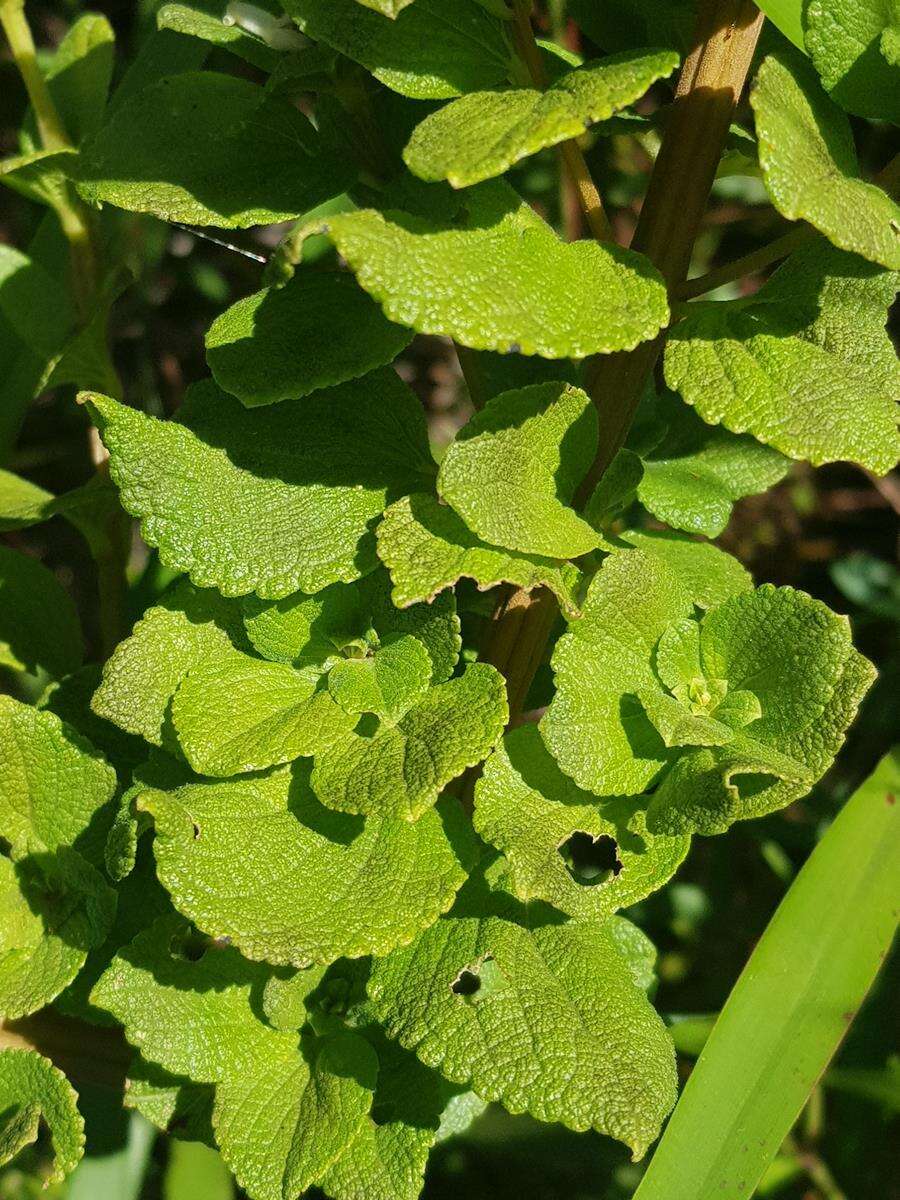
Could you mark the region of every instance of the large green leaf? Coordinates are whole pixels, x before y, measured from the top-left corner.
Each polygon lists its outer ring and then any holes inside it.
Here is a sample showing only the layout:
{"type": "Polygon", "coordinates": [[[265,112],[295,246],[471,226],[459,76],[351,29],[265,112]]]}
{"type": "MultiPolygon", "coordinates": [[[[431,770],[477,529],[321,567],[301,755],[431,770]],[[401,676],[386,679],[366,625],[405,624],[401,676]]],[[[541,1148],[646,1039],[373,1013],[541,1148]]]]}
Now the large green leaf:
{"type": "Polygon", "coordinates": [[[654,335],[669,317],[662,277],[645,257],[613,245],[587,241],[566,244],[506,185],[491,181],[463,194],[463,211],[452,221],[440,222],[394,211],[384,213],[371,209],[335,215],[309,226],[307,233],[327,232],[363,287],[380,302],[388,318],[422,333],[447,335],[473,349],[509,351],[552,358],[568,358],[631,348],[654,335]]]}
{"type": "Polygon", "coordinates": [[[526,725],[509,733],[485,765],[484,773],[476,785],[474,823],[480,835],[503,852],[509,865],[508,887],[523,901],[544,900],[572,916],[605,916],[634,903],[665,885],[688,852],[690,837],[656,837],[647,830],[640,803],[620,800],[599,801],[595,795],[580,790],[561,770],[545,746],[535,725],[526,725]],[[579,861],[568,864],[563,852],[576,837],[586,850],[584,869],[579,873],[579,861]]]}
{"type": "Polygon", "coordinates": [[[900,63],[889,61],[884,52],[884,38],[900,27],[900,13],[895,0],[810,0],[804,7],[803,18],[806,47],[827,91],[844,109],[864,117],[888,120],[900,125],[900,63]]]}
{"type": "Polygon", "coordinates": [[[425,180],[448,180],[454,188],[465,187],[505,173],[514,163],[543,149],[582,135],[585,129],[639,99],[655,81],[668,75],[678,66],[678,54],[668,50],[628,52],[561,74],[545,92],[527,88],[477,93],[462,97],[427,117],[415,130],[404,152],[404,159],[414,174],[425,180]]]}
{"type": "Polygon", "coordinates": [[[79,168],[79,187],[87,198],[176,221],[224,227],[242,227],[294,218],[344,190],[353,177],[348,162],[325,152],[312,125],[297,108],[241,78],[209,72],[186,72],[151,83],[120,106],[84,149],[79,168]]]}
{"type": "Polygon", "coordinates": [[[890,946],[900,904],[900,809],[894,801],[900,784],[900,756],[895,749],[848,802],[797,877],[759,942],[719,1017],[634,1200],[693,1200],[702,1195],[728,1200],[749,1200],[856,1014],[890,946]]]}
{"type": "Polygon", "coordinates": [[[597,410],[585,392],[566,384],[550,382],[504,393],[491,399],[460,432],[443,457],[438,478],[438,491],[478,537],[489,543],[526,554],[568,558],[587,553],[598,546],[597,532],[569,506],[576,488],[592,463],[597,443],[597,410]]]}
{"type": "Polygon", "coordinates": [[[48,1059],[29,1049],[3,1049],[0,1054],[0,1166],[4,1165],[23,1148],[37,1139],[39,1119],[45,1121],[50,1131],[53,1154],[53,1164],[45,1184],[58,1184],[75,1168],[82,1156],[84,1147],[84,1123],[76,1104],[76,1094],[66,1078],[48,1059]]]}
{"type": "Polygon", "coordinates": [[[411,339],[411,332],[386,320],[373,300],[348,275],[339,272],[301,271],[281,287],[267,288],[237,302],[218,317],[205,336],[209,366],[220,388],[237,396],[248,407],[294,398],[361,376],[392,361],[411,339]]]}
{"type": "Polygon", "coordinates": [[[285,0],[284,8],[306,35],[326,44],[369,69],[384,85],[414,99],[440,99],[507,81],[511,70],[511,55],[502,23],[475,0],[417,0],[391,20],[361,7],[356,0],[285,0]]]}
{"type": "Polygon", "coordinates": [[[860,179],[851,129],[847,117],[825,93],[809,63],[797,56],[770,55],[762,64],[751,93],[759,145],[759,160],[769,195],[778,211],[791,220],[806,220],[837,246],[893,269],[900,269],[900,208],[881,188],[860,179]]]}
{"type": "Polygon", "coordinates": [[[751,300],[696,305],[672,331],[665,352],[666,380],[708,423],[720,422],[735,433],[747,432],[787,454],[819,464],[842,459],[858,462],[882,474],[893,468],[898,456],[896,408],[900,393],[900,367],[884,324],[897,290],[898,276],[817,240],[795,252],[751,300]]]}
{"type": "Polygon", "coordinates": [[[455,801],[446,801],[413,823],[401,819],[372,817],[365,819],[325,808],[309,789],[309,767],[301,764],[231,781],[190,784],[170,793],[148,789],[138,796],[138,807],[152,814],[156,829],[155,850],[159,877],[177,908],[213,937],[226,937],[251,958],[303,966],[388,950],[406,942],[448,908],[465,877],[470,839],[455,801]]]}
{"type": "Polygon", "coordinates": [[[173,569],[187,572],[197,586],[213,586],[229,597],[253,593],[275,599],[301,588],[312,593],[335,581],[356,579],[376,565],[371,523],[393,499],[421,485],[433,472],[423,414],[416,398],[389,368],[300,401],[249,411],[210,382],[195,385],[175,421],[161,422],[95,393],[86,397],[110,452],[110,470],[126,510],[141,519],[145,541],[159,548],[162,560],[173,569]]]}
{"type": "Polygon", "coordinates": [[[0,546],[0,665],[34,673],[40,669],[57,678],[78,669],[82,661],[84,650],[79,618],[73,601],[52,572],[38,560],[4,546],[0,546]]]}
{"type": "Polygon", "coordinates": [[[535,905],[528,911],[503,893],[489,893],[478,875],[466,886],[452,912],[420,935],[413,944],[373,963],[369,993],[386,1031],[453,1082],[470,1085],[484,1099],[499,1100],[512,1112],[527,1111],[540,1120],[557,1121],[577,1130],[595,1128],[626,1143],[639,1158],[653,1140],[675,1097],[674,1053],[667,1033],[635,981],[608,922],[588,920],[557,923],[552,909],[535,905]]]}
{"type": "Polygon", "coordinates": [[[545,586],[554,593],[566,614],[577,615],[580,572],[574,565],[555,559],[512,552],[488,545],[476,537],[457,514],[427,493],[415,493],[398,501],[387,509],[378,530],[378,555],[389,570],[393,584],[393,600],[400,607],[433,600],[441,591],[464,577],[473,579],[482,591],[505,581],[528,591],[545,586]]]}

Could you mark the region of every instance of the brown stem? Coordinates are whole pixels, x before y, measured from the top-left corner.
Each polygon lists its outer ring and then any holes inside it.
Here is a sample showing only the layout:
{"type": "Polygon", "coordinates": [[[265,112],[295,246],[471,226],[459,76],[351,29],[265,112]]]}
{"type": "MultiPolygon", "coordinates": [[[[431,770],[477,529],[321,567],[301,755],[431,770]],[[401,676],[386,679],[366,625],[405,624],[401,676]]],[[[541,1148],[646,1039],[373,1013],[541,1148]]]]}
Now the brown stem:
{"type": "MultiPolygon", "coordinates": [[[[742,91],[764,17],[750,0],[705,0],[701,7],[691,53],[686,58],[632,245],[651,259],[671,288],[683,282],[735,106],[742,91]]],[[[624,442],[645,385],[666,339],[664,333],[630,351],[593,358],[587,365],[588,387],[600,413],[600,443],[596,459],[578,497],[584,501],[624,442]]],[[[510,682],[510,721],[518,720],[521,705],[549,635],[555,604],[545,591],[529,595],[518,591],[507,594],[493,619],[483,657],[501,667],[510,682]]]]}

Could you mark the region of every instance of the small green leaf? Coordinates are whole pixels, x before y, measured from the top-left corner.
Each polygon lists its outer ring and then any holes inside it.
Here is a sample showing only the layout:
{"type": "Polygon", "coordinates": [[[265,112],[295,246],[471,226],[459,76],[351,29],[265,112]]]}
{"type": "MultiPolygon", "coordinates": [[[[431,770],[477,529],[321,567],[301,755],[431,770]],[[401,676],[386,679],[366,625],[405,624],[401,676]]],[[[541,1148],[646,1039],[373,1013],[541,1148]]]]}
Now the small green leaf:
{"type": "Polygon", "coordinates": [[[268,662],[231,649],[192,668],[181,681],[172,703],[172,721],[181,747],[189,764],[199,775],[226,777],[273,766],[324,750],[347,733],[354,723],[326,690],[317,687],[317,676],[299,672],[285,664],[268,662]]]}
{"type": "Polygon", "coordinates": [[[693,1200],[702,1195],[728,1200],[748,1200],[845,1035],[892,943],[900,897],[896,865],[900,842],[900,809],[894,801],[900,784],[900,760],[895,749],[848,802],[800,872],[762,936],[717,1021],[634,1200],[693,1200]]]}
{"type": "Polygon", "coordinates": [[[296,217],[344,190],[353,177],[348,164],[325,153],[310,122],[298,109],[242,78],[209,72],[186,72],[153,82],[121,104],[84,149],[79,168],[79,188],[88,199],[139,212],[149,212],[165,220],[233,228],[280,221],[296,217]]]}
{"type": "Polygon", "coordinates": [[[431,495],[415,493],[398,501],[387,509],[378,530],[378,554],[391,573],[394,603],[403,606],[432,601],[443,589],[450,587],[463,577],[474,579],[482,591],[506,581],[528,591],[545,586],[556,595],[565,613],[577,616],[581,573],[574,565],[555,559],[506,551],[481,542],[451,509],[442,505],[431,495]]]}
{"type": "Polygon", "coordinates": [[[118,645],[104,666],[101,681],[91,703],[94,713],[153,744],[178,752],[169,719],[169,704],[183,678],[191,669],[228,651],[241,634],[240,611],[214,591],[197,589],[186,580],[181,580],[135,625],[130,636],[118,645]]]}
{"type": "Polygon", "coordinates": [[[212,937],[228,937],[249,957],[302,966],[386,951],[407,941],[449,907],[466,874],[463,861],[470,853],[467,831],[456,801],[446,801],[414,822],[374,817],[365,820],[325,808],[314,796],[308,784],[308,768],[300,765],[227,782],[190,784],[172,793],[147,791],[139,798],[138,807],[152,814],[156,829],[155,850],[159,877],[176,907],[212,937]]]}
{"type": "Polygon", "coordinates": [[[195,961],[183,953],[189,927],[181,917],[159,919],[119,953],[94,989],[92,1000],[113,1013],[145,1057],[172,1073],[215,1084],[213,1126],[221,1154],[243,1188],[256,1200],[279,1200],[309,1188],[352,1140],[370,1108],[377,1069],[376,1055],[362,1038],[349,1032],[322,1039],[275,1030],[258,1017],[253,1001],[254,992],[263,986],[271,968],[245,961],[231,948],[210,947],[195,961]]]}
{"type": "Polygon", "coordinates": [[[0,665],[34,673],[40,669],[55,677],[60,677],[77,669],[81,664],[84,650],[79,618],[72,599],[49,569],[36,559],[0,545],[0,665]]]}
{"type": "Polygon", "coordinates": [[[20,1149],[36,1140],[38,1117],[45,1121],[50,1130],[53,1152],[53,1167],[45,1183],[58,1185],[73,1170],[82,1157],[84,1146],[84,1124],[76,1104],[76,1094],[66,1078],[51,1062],[34,1051],[25,1049],[3,1049],[0,1053],[0,1110],[8,1122],[11,1110],[17,1114],[15,1136],[7,1123],[0,1131],[0,1165],[5,1165],[20,1149]],[[21,1119],[26,1112],[29,1118],[27,1122],[21,1119]]]}
{"type": "Polygon", "coordinates": [[[210,382],[195,385],[175,421],[161,422],[95,393],[87,397],[110,454],[110,471],[126,510],[141,519],[145,541],[159,549],[162,560],[173,569],[187,572],[198,586],[216,586],[224,595],[239,596],[253,591],[266,598],[279,598],[301,588],[312,593],[335,581],[356,579],[376,565],[371,521],[394,499],[421,484],[433,471],[424,418],[417,399],[388,368],[354,382],[321,391],[302,401],[249,411],[210,382]]]}
{"type": "Polygon", "coordinates": [[[480,92],[465,96],[438,110],[418,125],[403,154],[411,172],[425,180],[447,180],[458,189],[501,175],[520,160],[563,141],[581,136],[587,128],[640,98],[655,81],[670,74],[678,66],[678,54],[667,50],[631,51],[571,70],[557,78],[545,92],[524,88],[493,92],[480,92]]]}
{"type": "Polygon", "coordinates": [[[477,536],[494,545],[528,554],[569,558],[588,553],[599,545],[596,532],[568,506],[576,488],[592,463],[597,443],[597,410],[583,390],[564,384],[546,382],[496,396],[469,421],[447,450],[438,475],[438,491],[477,536]]]}
{"type": "Polygon", "coordinates": [[[348,813],[361,813],[415,821],[435,803],[443,788],[466,769],[481,762],[500,738],[508,715],[503,676],[488,664],[474,663],[460,677],[434,687],[399,719],[395,725],[384,724],[370,737],[352,731],[316,757],[310,781],[314,792],[324,805],[348,813]]]}
{"type": "Polygon", "coordinates": [[[30,526],[48,519],[53,515],[52,508],[55,497],[48,491],[8,471],[0,470],[0,532],[5,532],[30,526]]]}
{"type": "Polygon", "coordinates": [[[411,332],[386,320],[377,304],[347,275],[339,272],[301,271],[281,287],[265,289],[237,302],[216,319],[206,335],[207,360],[218,385],[250,407],[308,395],[316,390],[357,378],[392,361],[411,339],[411,332]]]}
{"type": "Polygon", "coordinates": [[[882,474],[894,467],[898,453],[896,407],[900,394],[900,368],[884,324],[897,290],[897,276],[817,240],[795,252],[750,301],[698,304],[672,331],[665,352],[666,381],[708,422],[721,422],[735,433],[749,432],[787,454],[819,463],[849,459],[882,474]]]}
{"type": "Polygon", "coordinates": [[[618,541],[658,560],[677,574],[681,585],[688,593],[694,604],[704,609],[712,608],[733,595],[750,589],[752,585],[751,575],[736,558],[707,541],[697,541],[672,531],[627,530],[616,537],[618,541]]]}
{"type": "Polygon", "coordinates": [[[386,643],[365,658],[340,659],[328,673],[328,687],[333,698],[349,714],[373,713],[392,726],[428,692],[432,674],[431,658],[424,644],[414,637],[407,635],[386,643]]]}
{"type": "Polygon", "coordinates": [[[390,598],[390,580],[385,570],[378,569],[352,585],[335,584],[312,596],[299,592],[273,603],[249,596],[242,601],[245,628],[254,647],[263,657],[300,668],[315,666],[326,667],[339,651],[347,647],[373,647],[381,641],[408,634],[418,639],[428,651],[432,665],[432,682],[439,683],[449,678],[459,657],[460,635],[454,595],[448,592],[427,604],[417,604],[405,609],[395,608],[390,598]]]}
{"type": "MultiPolygon", "coordinates": [[[[79,145],[98,128],[102,120],[114,66],[114,33],[106,17],[96,13],[85,13],[69,28],[49,62],[45,74],[49,90],[67,133],[75,145],[79,145]]],[[[40,144],[32,134],[29,149],[33,149],[40,144]]]]}
{"type": "Polygon", "coordinates": [[[389,22],[379,13],[364,10],[355,0],[285,0],[284,8],[307,36],[325,43],[370,70],[387,87],[415,99],[448,98],[506,81],[511,70],[511,57],[502,22],[490,14],[475,0],[416,0],[389,22]]]}
{"type": "Polygon", "coordinates": [[[760,67],[751,95],[759,144],[759,159],[768,192],[777,210],[792,220],[806,220],[837,246],[892,269],[900,269],[900,208],[883,190],[860,179],[851,129],[847,117],[823,91],[809,64],[798,56],[769,55],[760,67]]]}
{"type": "Polygon", "coordinates": [[[441,919],[409,946],[373,963],[369,993],[387,1032],[454,1083],[469,1084],[484,1099],[501,1101],[511,1112],[527,1111],[540,1120],[559,1121],[573,1129],[595,1128],[628,1144],[637,1159],[643,1155],[675,1099],[674,1051],[667,1033],[634,980],[608,923],[590,920],[554,923],[551,909],[544,924],[533,911],[531,929],[524,922],[525,911],[507,896],[487,893],[483,881],[475,877],[460,896],[452,914],[441,919]]]}
{"type": "Polygon", "coordinates": [[[882,39],[900,26],[900,13],[894,0],[809,0],[802,11],[806,47],[827,91],[845,109],[860,116],[900,123],[900,64],[890,62],[883,52],[882,39]]]}
{"type": "Polygon", "coordinates": [[[474,824],[480,835],[503,852],[509,867],[508,887],[522,901],[543,900],[574,917],[603,917],[636,902],[663,886],[677,869],[689,849],[690,837],[656,837],[647,831],[643,811],[636,803],[620,800],[598,801],[595,795],[581,791],[561,770],[546,748],[535,725],[526,725],[509,733],[488,760],[476,786],[474,824]],[[576,838],[575,855],[570,865],[565,853],[576,838]]]}
{"type": "Polygon", "coordinates": [[[412,3],[412,0],[358,0],[358,2],[371,9],[393,19],[397,17],[402,10],[412,3]]]}
{"type": "Polygon", "coordinates": [[[669,318],[663,281],[647,258],[609,243],[586,241],[565,244],[508,186],[495,181],[465,192],[462,220],[440,223],[398,212],[383,213],[370,209],[336,215],[308,227],[308,234],[326,231],[365,289],[380,302],[387,318],[422,332],[448,336],[474,349],[509,351],[552,358],[566,358],[629,349],[653,336],[669,318]]]}

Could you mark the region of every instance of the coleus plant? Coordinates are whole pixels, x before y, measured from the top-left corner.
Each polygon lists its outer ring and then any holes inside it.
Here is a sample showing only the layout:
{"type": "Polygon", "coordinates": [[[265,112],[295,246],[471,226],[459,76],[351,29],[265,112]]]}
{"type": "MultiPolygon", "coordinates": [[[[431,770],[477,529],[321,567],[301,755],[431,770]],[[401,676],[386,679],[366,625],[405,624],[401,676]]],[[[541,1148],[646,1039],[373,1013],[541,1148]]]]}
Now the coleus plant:
{"type": "MultiPolygon", "coordinates": [[[[99,562],[107,658],[86,666],[74,607],[46,567],[1,547],[0,662],[52,681],[36,707],[0,698],[0,834],[3,838],[0,1009],[10,1029],[47,1007],[103,1031],[118,1024],[133,1051],[125,1101],[164,1130],[215,1144],[251,1200],[282,1200],[315,1185],[335,1200],[417,1197],[431,1145],[465,1126],[488,1102],[619,1139],[641,1158],[677,1098],[673,1043],[652,1005],[654,947],[622,911],[666,885],[698,836],[780,809],[808,792],[832,762],[873,675],[842,618],[800,591],[763,585],[715,544],[736,499],[770,488],[796,461],[850,460],[881,474],[896,462],[898,370],[884,327],[900,267],[900,220],[891,165],[876,184],[859,176],[848,115],[896,118],[898,27],[881,1],[819,0],[782,26],[753,57],[762,19],[745,0],[666,4],[571,5],[585,35],[612,52],[587,60],[536,37],[524,0],[291,0],[275,4],[163,3],[154,32],[107,102],[113,42],[104,18],[83,15],[37,73],[20,2],[0,0],[0,15],[32,98],[19,155],[2,163],[3,181],[57,214],[31,255],[5,249],[0,264],[19,279],[4,400],[15,413],[41,388],[75,382],[109,457],[93,484],[58,498],[4,471],[0,479],[0,529],[13,530],[62,514],[84,534],[99,562]],[[104,346],[104,320],[122,284],[114,253],[119,209],[221,230],[292,221],[255,292],[223,311],[206,335],[210,378],[194,384],[171,421],[123,404],[104,346]],[[684,282],[700,215],[728,139],[736,139],[792,231],[727,277],[785,259],[760,290],[740,299],[696,302],[723,278],[684,282]],[[615,243],[578,139],[623,129],[664,136],[632,249],[615,243]],[[390,366],[418,332],[455,341],[475,412],[436,465],[420,403],[390,366]],[[584,207],[592,237],[565,242],[507,177],[517,163],[553,146],[584,207]],[[122,638],[114,586],[129,533],[123,510],[178,579],[122,638]],[[202,70],[212,45],[254,70],[202,70]],[[309,239],[325,237],[337,251],[325,266],[304,261],[309,239]],[[749,71],[752,130],[731,123],[749,71]],[[553,686],[532,677],[548,655],[553,686]]],[[[82,1123],[67,1079],[33,1049],[0,1051],[4,1159],[50,1127],[59,1178],[81,1155],[82,1123]]]]}

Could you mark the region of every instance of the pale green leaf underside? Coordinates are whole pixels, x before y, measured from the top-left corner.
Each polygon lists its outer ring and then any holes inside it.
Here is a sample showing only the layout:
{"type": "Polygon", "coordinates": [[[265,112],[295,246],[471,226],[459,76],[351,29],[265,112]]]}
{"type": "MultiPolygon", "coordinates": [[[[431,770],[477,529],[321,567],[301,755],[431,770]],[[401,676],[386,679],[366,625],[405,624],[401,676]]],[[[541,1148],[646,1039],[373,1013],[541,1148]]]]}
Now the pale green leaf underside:
{"type": "Polygon", "coordinates": [[[883,474],[893,467],[898,457],[897,403],[900,398],[900,372],[884,323],[896,292],[898,277],[817,240],[793,254],[751,301],[700,305],[672,330],[665,352],[666,381],[709,422],[720,422],[735,433],[747,432],[787,454],[819,463],[850,459],[883,474]]]}
{"type": "Polygon", "coordinates": [[[127,1036],[148,1060],[173,1073],[216,1084],[211,1123],[224,1159],[253,1200],[282,1200],[306,1189],[330,1166],[355,1136],[370,1107],[378,1063],[370,1046],[354,1033],[319,1040],[273,1029],[259,1018],[254,999],[270,974],[270,968],[245,961],[233,949],[208,948],[198,960],[189,960],[180,949],[189,930],[186,922],[177,917],[160,919],[120,951],[94,990],[92,999],[122,1022],[127,1036]]]}
{"type": "Polygon", "coordinates": [[[637,902],[663,886],[677,869],[689,849],[689,837],[656,837],[647,831],[642,809],[627,801],[598,801],[597,796],[581,791],[561,770],[546,748],[536,727],[528,724],[509,733],[489,759],[476,786],[474,824],[480,835],[503,852],[509,865],[508,887],[522,900],[544,900],[572,916],[605,916],[637,902]],[[614,841],[617,866],[597,882],[581,883],[570,873],[560,850],[575,832],[614,841]]]}
{"type": "Polygon", "coordinates": [[[759,158],[766,186],[775,207],[790,220],[806,220],[837,246],[892,269],[900,269],[900,207],[881,189],[858,178],[858,167],[850,125],[844,113],[825,95],[811,67],[797,56],[788,61],[772,54],[761,64],[751,95],[759,144],[759,158]]]}
{"type": "Polygon", "coordinates": [[[455,801],[446,802],[414,823],[388,818],[362,818],[325,809],[316,799],[308,785],[308,771],[297,764],[294,769],[280,768],[267,775],[226,782],[189,785],[173,793],[145,792],[138,804],[153,815],[156,827],[155,851],[159,877],[179,909],[212,937],[227,936],[251,958],[302,966],[388,950],[406,942],[448,908],[465,877],[466,837],[455,801]]]}
{"type": "Polygon", "coordinates": [[[552,358],[568,358],[631,348],[654,335],[669,317],[663,280],[646,258],[616,246],[588,241],[564,244],[512,191],[490,182],[465,194],[468,224],[440,224],[398,212],[383,214],[373,209],[335,215],[308,232],[327,232],[365,290],[380,302],[388,319],[425,333],[447,335],[473,349],[509,351],[552,358]]]}
{"type": "Polygon", "coordinates": [[[667,1032],[633,979],[607,924],[588,920],[546,925],[530,930],[476,903],[461,898],[454,915],[440,920],[409,946],[374,964],[368,990],[387,1032],[452,1081],[470,1085],[483,1099],[500,1100],[511,1113],[527,1111],[540,1120],[557,1121],[577,1130],[595,1128],[626,1143],[639,1158],[654,1138],[675,1097],[674,1055],[667,1032]],[[475,976],[480,986],[468,994],[458,994],[452,987],[464,970],[475,976]]]}
{"type": "Polygon", "coordinates": [[[110,454],[110,470],[126,510],[141,519],[145,539],[171,568],[186,571],[197,586],[211,586],[232,597],[252,593],[275,599],[299,589],[315,592],[333,582],[354,580],[375,566],[373,521],[391,501],[427,479],[432,469],[423,414],[415,397],[388,368],[354,382],[321,391],[301,401],[250,411],[208,382],[194,386],[176,421],[161,422],[95,393],[87,397],[110,454]]]}
{"type": "Polygon", "coordinates": [[[0,545],[0,665],[34,673],[41,669],[53,677],[61,677],[76,670],[81,665],[84,650],[78,613],[71,598],[51,571],[34,557],[0,545]]]}
{"type": "Polygon", "coordinates": [[[239,610],[213,590],[195,588],[188,580],[182,580],[166,593],[135,625],[130,636],[118,644],[104,666],[100,684],[91,701],[92,711],[128,732],[139,735],[151,744],[173,750],[177,748],[168,717],[169,704],[183,678],[191,669],[229,652],[241,631],[239,610]]]}
{"type": "Polygon", "coordinates": [[[825,88],[842,107],[863,117],[900,122],[900,64],[890,61],[884,51],[883,38],[900,28],[900,11],[895,0],[809,0],[803,11],[805,44],[825,88]]]}
{"type": "Polygon", "coordinates": [[[218,385],[250,407],[306,396],[319,389],[343,383],[391,362],[411,339],[411,332],[386,320],[377,304],[348,275],[339,272],[299,271],[282,287],[268,288],[238,301],[215,319],[206,336],[207,361],[218,385]]]}
{"type": "Polygon", "coordinates": [[[387,87],[415,99],[442,99],[505,82],[511,69],[510,51],[505,39],[503,23],[488,13],[478,0],[418,0],[398,13],[395,20],[387,20],[379,13],[366,11],[354,0],[285,0],[284,8],[307,36],[325,43],[370,70],[387,87]]]}
{"type": "Polygon", "coordinates": [[[134,211],[149,212],[165,220],[230,228],[275,222],[295,217],[341,192],[352,179],[346,164],[324,153],[311,123],[297,108],[241,78],[210,72],[187,72],[157,80],[126,100],[86,146],[79,164],[79,188],[87,198],[134,211]]]}
{"type": "Polygon", "coordinates": [[[314,793],[325,806],[345,812],[415,821],[435,803],[443,788],[466,769],[482,761],[500,738],[508,713],[503,676],[488,664],[474,663],[461,676],[433,688],[392,726],[384,723],[372,737],[350,733],[317,756],[310,780],[314,793]]]}
{"type": "Polygon", "coordinates": [[[582,135],[587,128],[640,98],[655,81],[668,75],[678,66],[679,56],[671,50],[629,51],[563,74],[544,93],[530,88],[476,93],[462,97],[429,116],[416,128],[403,154],[412,173],[426,180],[448,180],[455,188],[465,187],[505,173],[513,164],[543,149],[582,135]]]}
{"type": "Polygon", "coordinates": [[[515,553],[485,544],[472,533],[458,515],[430,495],[418,493],[403,498],[388,508],[377,531],[379,556],[390,572],[393,585],[393,601],[400,606],[432,601],[443,589],[451,587],[461,578],[472,578],[482,591],[506,581],[528,591],[545,586],[556,595],[564,612],[573,616],[578,614],[578,592],[581,574],[574,565],[557,560],[515,553]]]}
{"type": "Polygon", "coordinates": [[[478,537],[493,545],[527,554],[562,558],[577,557],[597,547],[599,539],[591,526],[568,506],[575,488],[593,461],[597,440],[597,411],[585,392],[570,385],[550,382],[496,395],[469,422],[446,451],[438,476],[438,491],[478,537]]]}
{"type": "Polygon", "coordinates": [[[172,702],[172,720],[180,746],[189,764],[199,774],[221,778],[263,769],[325,750],[352,729],[354,722],[312,675],[299,672],[285,664],[268,662],[231,649],[192,668],[182,680],[172,702]]]}
{"type": "Polygon", "coordinates": [[[38,1116],[45,1121],[51,1133],[53,1156],[52,1168],[46,1179],[47,1184],[58,1184],[74,1169],[82,1156],[84,1145],[84,1124],[76,1104],[76,1094],[65,1076],[51,1062],[34,1051],[23,1049],[5,1049],[0,1052],[0,1110],[6,1118],[11,1109],[29,1110],[31,1120],[26,1123],[19,1123],[18,1136],[9,1138],[8,1126],[0,1130],[0,1165],[5,1165],[13,1155],[36,1138],[38,1116]]]}

